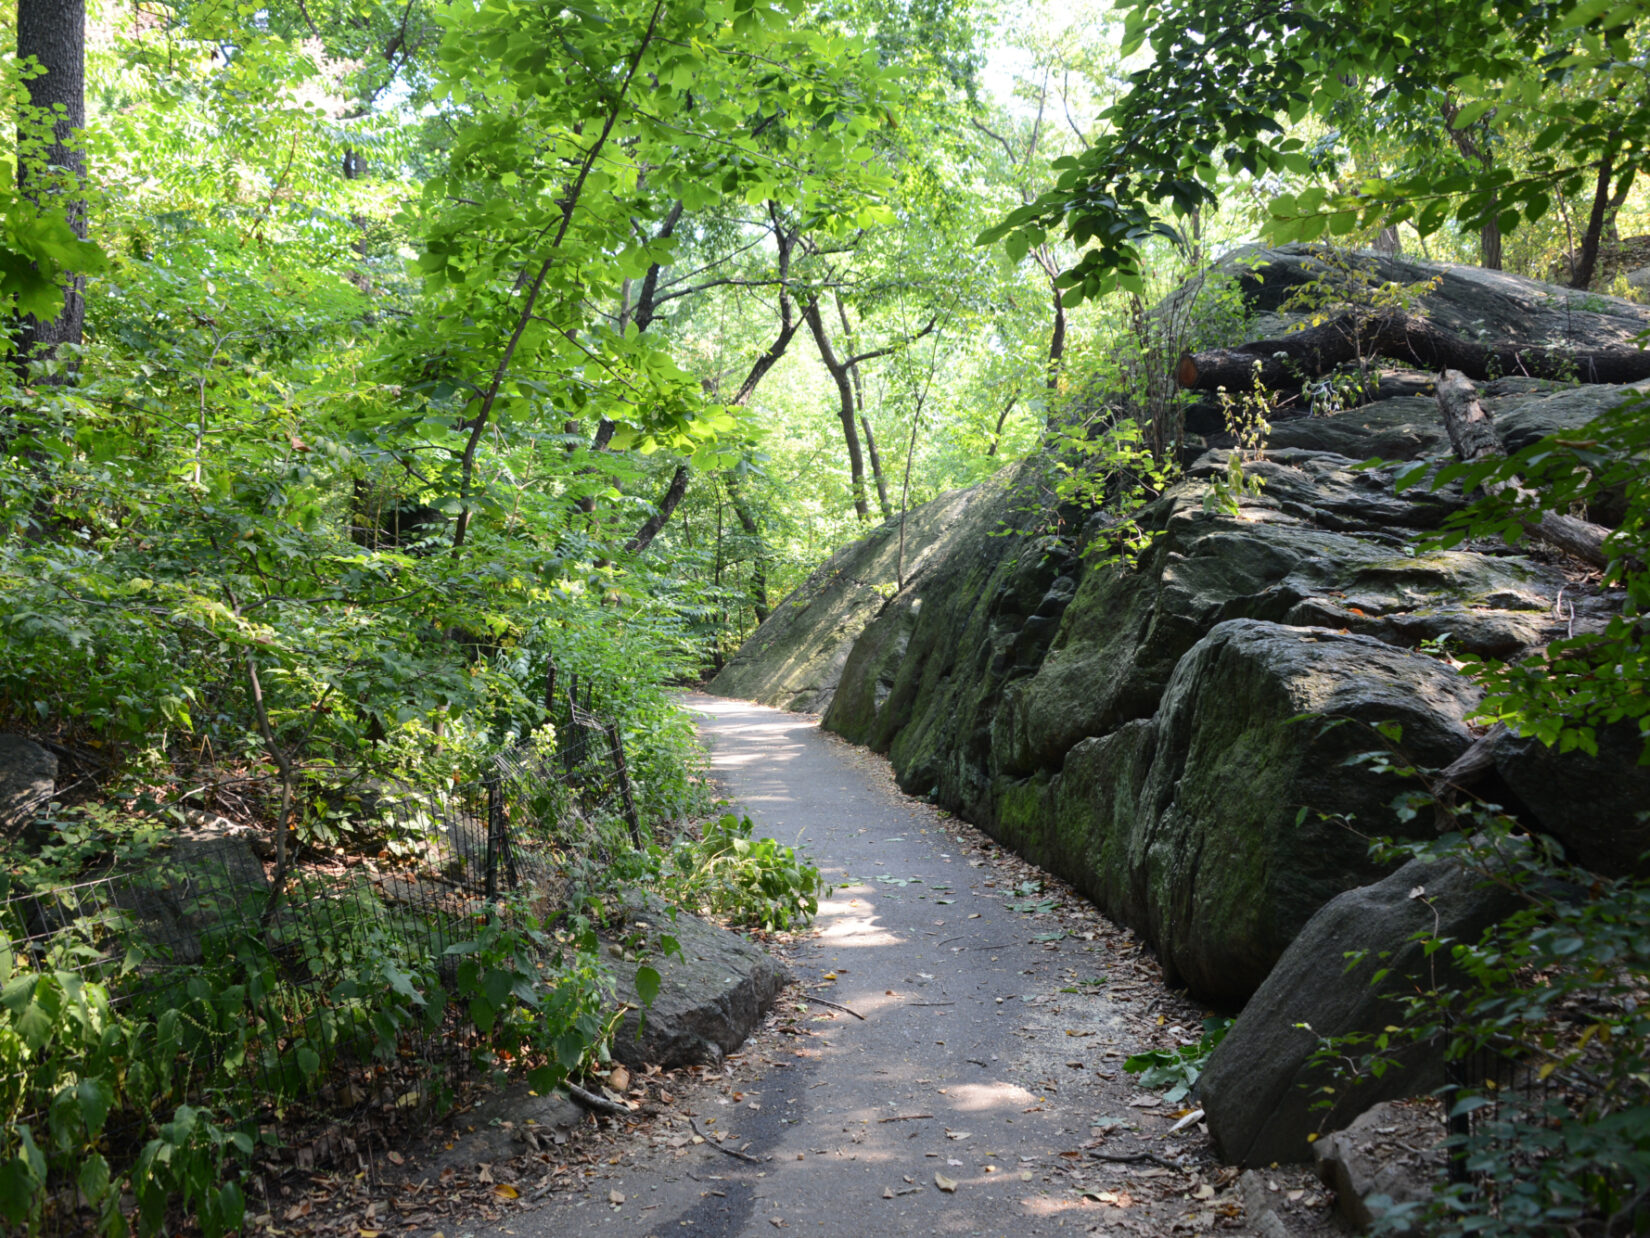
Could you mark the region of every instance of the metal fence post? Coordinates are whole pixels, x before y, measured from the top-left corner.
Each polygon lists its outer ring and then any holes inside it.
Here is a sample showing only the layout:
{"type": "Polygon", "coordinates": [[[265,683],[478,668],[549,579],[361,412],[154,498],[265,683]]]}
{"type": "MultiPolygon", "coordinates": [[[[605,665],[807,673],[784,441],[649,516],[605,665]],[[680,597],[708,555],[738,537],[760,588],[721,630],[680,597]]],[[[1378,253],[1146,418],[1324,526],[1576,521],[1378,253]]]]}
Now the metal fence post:
{"type": "Polygon", "coordinates": [[[501,775],[496,770],[487,778],[487,825],[485,881],[485,897],[488,902],[495,901],[498,893],[497,876],[498,851],[503,840],[503,796],[501,775]]]}
{"type": "Polygon", "coordinates": [[[639,850],[642,846],[640,822],[622,746],[621,734],[617,722],[612,722],[606,728],[612,758],[621,794],[626,819],[634,846],[639,850]]]}
{"type": "Polygon", "coordinates": [[[1452,1184],[1465,1185],[1471,1181],[1468,1169],[1468,1140],[1471,1134],[1471,1113],[1456,1111],[1469,1078],[1467,1059],[1448,1056],[1449,1037],[1453,1029],[1453,1020],[1446,1016],[1443,1032],[1445,1053],[1444,1070],[1446,1086],[1446,1123],[1447,1133],[1453,1141],[1447,1157],[1447,1176],[1452,1184]]]}

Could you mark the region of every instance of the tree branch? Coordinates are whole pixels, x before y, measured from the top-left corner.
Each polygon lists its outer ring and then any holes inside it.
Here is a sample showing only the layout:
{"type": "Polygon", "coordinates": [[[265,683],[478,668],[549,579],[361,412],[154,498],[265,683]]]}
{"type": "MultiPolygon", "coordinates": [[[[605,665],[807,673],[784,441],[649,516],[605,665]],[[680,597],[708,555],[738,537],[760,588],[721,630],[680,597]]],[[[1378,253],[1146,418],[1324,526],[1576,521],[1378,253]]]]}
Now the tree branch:
{"type": "Polygon", "coordinates": [[[646,31],[634,52],[599,135],[582,160],[579,171],[563,201],[561,221],[550,247],[550,256],[545,259],[527,290],[515,327],[495,368],[481,406],[476,415],[461,459],[460,476],[460,514],[455,528],[452,550],[455,555],[462,549],[472,512],[470,501],[476,452],[520,341],[532,319],[536,302],[568,231],[584,185],[615,125],[642,58],[654,35],[664,8],[664,0],[656,0],[646,31]]]}

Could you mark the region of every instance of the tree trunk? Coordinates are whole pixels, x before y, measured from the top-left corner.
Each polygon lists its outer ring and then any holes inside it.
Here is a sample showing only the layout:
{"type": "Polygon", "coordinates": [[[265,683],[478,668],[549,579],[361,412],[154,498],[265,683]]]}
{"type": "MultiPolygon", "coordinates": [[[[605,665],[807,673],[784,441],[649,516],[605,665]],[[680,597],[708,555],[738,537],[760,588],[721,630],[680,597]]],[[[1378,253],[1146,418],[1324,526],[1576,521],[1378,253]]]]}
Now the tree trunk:
{"type": "Polygon", "coordinates": [[[1594,197],[1586,229],[1582,238],[1579,255],[1572,274],[1571,287],[1584,290],[1590,287],[1597,264],[1599,249],[1611,196],[1610,185],[1614,162],[1613,151],[1602,159],[1598,171],[1594,197]]]}
{"type": "MultiPolygon", "coordinates": [[[[1450,138],[1463,157],[1477,161],[1486,175],[1493,170],[1494,157],[1489,137],[1489,119],[1494,116],[1494,111],[1487,113],[1483,121],[1463,129],[1454,129],[1454,121],[1460,109],[1452,99],[1443,103],[1442,112],[1450,138]]],[[[1488,213],[1480,235],[1480,265],[1487,269],[1502,270],[1502,235],[1497,216],[1498,197],[1492,192],[1486,208],[1488,213]]]]}
{"type": "MultiPolygon", "coordinates": [[[[85,170],[84,153],[71,144],[74,134],[84,126],[84,74],[85,0],[19,0],[17,11],[17,53],[19,60],[33,56],[46,72],[29,80],[27,113],[20,118],[17,182],[21,194],[44,210],[61,210],[77,237],[86,238],[85,202],[78,197],[85,170]],[[55,124],[45,133],[45,119],[60,107],[55,124]]],[[[26,381],[30,361],[52,359],[59,345],[81,343],[85,312],[83,275],[70,275],[64,283],[65,305],[56,319],[45,323],[30,315],[21,320],[15,366],[26,381]]]]}
{"type": "Polygon", "coordinates": [[[734,511],[745,533],[755,543],[756,553],[754,557],[749,591],[753,610],[759,624],[766,621],[771,612],[768,601],[766,575],[766,555],[759,525],[739,491],[734,475],[731,471],[726,477],[727,487],[734,511]]]}
{"type": "Polygon", "coordinates": [[[1372,246],[1377,253],[1394,256],[1402,254],[1402,239],[1397,226],[1387,226],[1382,228],[1375,238],[1372,246]]]}
{"type": "MultiPolygon", "coordinates": [[[[1456,456],[1466,462],[1502,456],[1506,453],[1494,431],[1490,415],[1479,402],[1474,384],[1459,371],[1449,370],[1437,383],[1436,394],[1438,405],[1456,456]]],[[[1521,522],[1525,532],[1595,567],[1604,568],[1609,560],[1602,544],[1610,531],[1600,525],[1542,510],[1537,515],[1523,517],[1521,522]]],[[[1493,483],[1485,488],[1492,495],[1512,488],[1521,499],[1535,497],[1513,481],[1493,483]]]]}
{"type": "Polygon", "coordinates": [[[1059,388],[1067,333],[1067,322],[1065,309],[1062,299],[1062,290],[1054,286],[1052,293],[1054,316],[1048,355],[1047,389],[1051,392],[1057,392],[1059,388]]]}
{"type": "MultiPolygon", "coordinates": [[[[780,290],[779,299],[781,318],[780,329],[774,341],[755,362],[730,404],[743,405],[750,399],[762,379],[783,356],[800,325],[786,283],[795,234],[785,232],[779,225],[775,214],[775,236],[779,251],[780,290]]],[[[690,467],[682,463],[678,468],[656,510],[640,528],[626,546],[631,553],[641,553],[666,525],[685,493],[690,474],[690,467]]],[[[614,431],[613,422],[604,419],[597,431],[596,447],[604,450],[614,431]]],[[[666,228],[673,228],[680,215],[679,202],[667,219],[666,228]]],[[[648,304],[651,295],[644,289],[644,304],[648,304]]]]}
{"type": "Polygon", "coordinates": [[[1481,253],[1480,266],[1492,270],[1501,270],[1503,265],[1502,235],[1498,219],[1491,218],[1482,226],[1480,243],[1481,253]]]}
{"type": "Polygon", "coordinates": [[[855,408],[848,365],[839,358],[830,342],[816,296],[803,309],[803,315],[811,330],[821,359],[837,386],[839,402],[838,415],[842,426],[849,459],[854,508],[861,522],[870,522],[870,512],[867,500],[864,461],[856,425],[855,408]]]}
{"type": "Polygon", "coordinates": [[[678,465],[664,494],[657,505],[655,513],[646,520],[626,546],[627,552],[634,555],[644,552],[664,527],[684,497],[691,474],[690,466],[684,463],[678,465]]]}
{"type": "Polygon", "coordinates": [[[987,458],[992,458],[998,453],[1002,432],[1008,416],[1017,402],[1018,391],[1011,395],[998,416],[990,445],[987,452],[987,458]]]}
{"type": "Polygon", "coordinates": [[[1364,358],[1379,355],[1404,360],[1430,371],[1455,369],[1474,379],[1489,379],[1493,374],[1559,378],[1577,377],[1584,382],[1618,384],[1650,379],[1650,350],[1611,348],[1583,352],[1561,349],[1491,345],[1460,337],[1425,319],[1394,310],[1368,315],[1345,315],[1329,323],[1278,339],[1249,343],[1238,349],[1220,349],[1181,356],[1175,375],[1182,388],[1210,391],[1223,387],[1232,392],[1252,390],[1258,362],[1261,383],[1274,390],[1294,388],[1347,362],[1359,360],[1359,344],[1364,358]]]}
{"type": "MultiPolygon", "coordinates": [[[[634,311],[634,319],[639,331],[646,331],[656,316],[658,306],[656,300],[661,270],[660,264],[655,263],[650,266],[643,280],[634,311]]],[[[671,238],[683,212],[683,202],[678,198],[673,203],[654,240],[671,238]]]]}
{"type": "MultiPolygon", "coordinates": [[[[876,487],[881,514],[885,520],[892,516],[886,480],[879,452],[866,408],[863,376],[858,361],[850,359],[847,364],[860,425],[864,432],[865,444],[872,476],[876,487]]],[[[853,354],[853,332],[847,309],[839,295],[834,300],[844,332],[844,349],[848,354],[853,354]]]]}
{"type": "Polygon", "coordinates": [[[886,479],[877,445],[870,422],[862,411],[860,415],[860,421],[864,434],[867,453],[878,497],[879,507],[884,520],[890,519],[893,515],[889,497],[886,479]]]}

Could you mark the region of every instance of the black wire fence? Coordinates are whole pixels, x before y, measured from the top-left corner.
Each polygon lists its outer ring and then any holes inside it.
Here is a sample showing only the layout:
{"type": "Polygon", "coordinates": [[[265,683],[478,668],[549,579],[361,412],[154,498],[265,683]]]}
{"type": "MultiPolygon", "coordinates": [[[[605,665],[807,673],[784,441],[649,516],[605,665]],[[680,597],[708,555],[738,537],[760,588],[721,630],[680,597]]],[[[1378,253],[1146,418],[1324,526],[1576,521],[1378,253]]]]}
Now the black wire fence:
{"type": "MultiPolygon", "coordinates": [[[[349,797],[352,816],[394,840],[374,857],[299,858],[277,891],[260,832],[228,826],[178,831],[146,859],[67,887],[13,893],[0,904],[0,983],[9,1008],[15,995],[50,1006],[51,1034],[31,1045],[23,1015],[8,1023],[15,1044],[0,1033],[0,1160],[17,1156],[22,1127],[43,1150],[65,1123],[107,1159],[115,1178],[134,1163],[159,1122],[179,1104],[201,1106],[273,1157],[305,1169],[342,1162],[445,1101],[486,1056],[484,1039],[453,1003],[459,958],[448,949],[471,939],[505,895],[527,902],[545,923],[566,907],[579,867],[606,866],[619,848],[639,842],[640,827],[617,727],[592,713],[576,682],[558,698],[551,678],[557,741],[552,749],[522,745],[497,754],[481,777],[438,789],[359,779],[349,797]],[[125,1072],[121,1096],[93,1129],[78,1105],[88,1064],[117,1049],[125,1072]],[[144,1045],[100,1046],[97,1038],[115,1024],[143,1027],[144,1045]],[[85,1007],[85,1018],[64,1018],[65,1003],[85,1007]],[[49,994],[29,978],[53,976],[49,994]]],[[[24,1226],[55,1235],[87,1232],[94,1220],[76,1165],[43,1156],[45,1205],[24,1226]]]]}
{"type": "Polygon", "coordinates": [[[1550,1081],[1540,1077],[1536,1067],[1529,1064],[1530,1054],[1515,1043],[1481,1045],[1463,1056],[1445,1059],[1444,1109],[1449,1148],[1447,1171],[1449,1182],[1487,1188],[1487,1182],[1472,1166],[1475,1159],[1491,1152],[1500,1159],[1528,1157],[1537,1150],[1519,1146],[1515,1123],[1545,1121],[1556,1093],[1550,1081]]]}

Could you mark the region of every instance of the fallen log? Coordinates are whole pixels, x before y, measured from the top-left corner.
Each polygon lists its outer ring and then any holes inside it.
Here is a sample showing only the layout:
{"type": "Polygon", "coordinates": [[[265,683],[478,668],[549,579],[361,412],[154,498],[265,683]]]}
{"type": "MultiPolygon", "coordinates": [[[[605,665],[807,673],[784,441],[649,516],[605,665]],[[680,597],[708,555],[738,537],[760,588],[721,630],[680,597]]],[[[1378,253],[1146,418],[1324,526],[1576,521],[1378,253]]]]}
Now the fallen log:
{"type": "Polygon", "coordinates": [[[1477,380],[1514,375],[1620,385],[1650,378],[1650,351],[1625,346],[1585,350],[1486,343],[1461,337],[1422,317],[1394,310],[1371,314],[1349,313],[1322,325],[1276,339],[1247,344],[1239,348],[1210,350],[1181,356],[1175,373],[1181,388],[1209,391],[1222,387],[1234,392],[1253,389],[1258,361],[1260,381],[1270,389],[1293,388],[1349,362],[1386,356],[1434,372],[1451,369],[1477,380]]]}
{"type": "MultiPolygon", "coordinates": [[[[1436,383],[1436,399],[1455,453],[1460,460],[1467,462],[1505,455],[1504,451],[1494,431],[1490,415],[1479,402],[1475,384],[1458,370],[1447,370],[1436,383]]],[[[1595,567],[1604,568],[1609,560],[1602,544],[1610,531],[1601,525],[1542,510],[1537,515],[1524,517],[1521,522],[1525,532],[1595,567]]],[[[1533,494],[1512,481],[1494,482],[1484,488],[1492,494],[1512,489],[1522,498],[1534,498],[1533,494]]]]}

